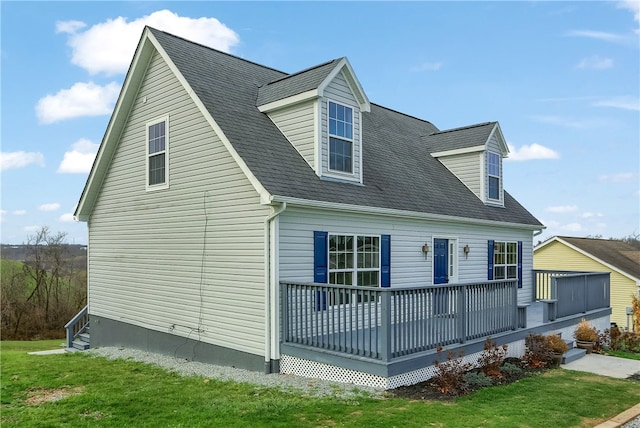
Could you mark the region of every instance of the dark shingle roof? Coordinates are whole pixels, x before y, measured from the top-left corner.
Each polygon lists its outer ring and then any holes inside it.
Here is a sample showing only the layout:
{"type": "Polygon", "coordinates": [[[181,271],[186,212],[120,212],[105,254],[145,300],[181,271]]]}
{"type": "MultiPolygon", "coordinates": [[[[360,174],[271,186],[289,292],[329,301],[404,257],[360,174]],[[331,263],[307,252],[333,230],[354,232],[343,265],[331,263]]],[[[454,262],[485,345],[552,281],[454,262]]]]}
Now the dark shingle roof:
{"type": "Polygon", "coordinates": [[[150,29],[248,167],[269,193],[275,196],[417,212],[537,226],[541,226],[540,222],[505,191],[505,208],[487,206],[437,160],[430,156],[431,149],[420,138],[438,131],[431,123],[373,104],[370,112],[362,114],[363,128],[363,186],[320,179],[313,170],[267,116],[256,108],[259,89],[270,82],[287,80],[285,74],[154,29],[150,29]]]}
{"type": "Polygon", "coordinates": [[[640,278],[640,251],[629,245],[619,240],[610,240],[559,236],[559,238],[589,254],[598,259],[603,261],[636,278],[640,278]]]}
{"type": "Polygon", "coordinates": [[[479,124],[436,132],[424,137],[425,144],[429,147],[431,153],[460,149],[484,145],[488,139],[497,122],[488,122],[479,124]]]}
{"type": "Polygon", "coordinates": [[[258,106],[279,100],[315,89],[320,85],[336,66],[340,59],[336,59],[294,74],[288,75],[266,84],[260,87],[258,91],[258,97],[256,105],[258,106]]]}

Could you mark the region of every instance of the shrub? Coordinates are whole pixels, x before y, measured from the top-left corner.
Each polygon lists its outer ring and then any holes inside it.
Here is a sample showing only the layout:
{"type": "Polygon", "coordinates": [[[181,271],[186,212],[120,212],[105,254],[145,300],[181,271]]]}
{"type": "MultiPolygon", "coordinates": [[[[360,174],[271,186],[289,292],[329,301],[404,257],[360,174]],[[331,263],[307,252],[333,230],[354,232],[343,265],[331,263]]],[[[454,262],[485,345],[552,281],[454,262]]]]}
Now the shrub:
{"type": "Polygon", "coordinates": [[[546,336],[539,334],[530,334],[525,340],[525,353],[523,357],[523,360],[528,367],[539,369],[549,367],[553,361],[553,351],[549,346],[546,336]]]}
{"type": "MultiPolygon", "coordinates": [[[[448,350],[445,362],[435,361],[436,372],[432,379],[438,389],[442,394],[449,395],[457,395],[464,392],[464,374],[472,368],[472,364],[463,362],[464,351],[461,351],[457,356],[454,351],[448,350]]],[[[438,347],[437,351],[439,359],[442,354],[442,347],[438,347]]]]}
{"type": "Polygon", "coordinates": [[[546,336],[547,345],[554,353],[559,354],[563,354],[569,350],[569,348],[565,341],[557,334],[553,334],[546,336]]]}
{"type": "Polygon", "coordinates": [[[496,341],[491,341],[491,337],[488,337],[484,344],[484,349],[477,361],[478,365],[485,376],[492,377],[500,377],[501,373],[500,368],[507,354],[508,345],[497,346],[496,341]]]}
{"type": "Polygon", "coordinates": [[[522,374],[524,370],[520,367],[514,364],[507,362],[506,362],[502,365],[501,370],[506,376],[511,377],[518,377],[522,374]]]}
{"type": "Polygon", "coordinates": [[[599,337],[596,328],[591,325],[584,317],[576,327],[573,335],[575,339],[579,341],[594,342],[598,342],[599,337]]]}
{"type": "Polygon", "coordinates": [[[478,390],[486,387],[493,386],[493,381],[491,377],[486,376],[483,372],[478,372],[472,371],[464,374],[463,377],[463,388],[466,392],[470,392],[478,390]]]}

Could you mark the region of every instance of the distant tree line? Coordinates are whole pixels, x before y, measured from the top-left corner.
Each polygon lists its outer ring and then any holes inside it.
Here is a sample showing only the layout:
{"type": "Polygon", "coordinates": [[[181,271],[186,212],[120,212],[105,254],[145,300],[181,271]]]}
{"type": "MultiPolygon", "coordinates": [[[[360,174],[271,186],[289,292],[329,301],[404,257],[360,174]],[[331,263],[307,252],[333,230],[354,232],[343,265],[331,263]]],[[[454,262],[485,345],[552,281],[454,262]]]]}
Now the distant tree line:
{"type": "Polygon", "coordinates": [[[46,227],[41,227],[24,245],[25,253],[23,262],[3,259],[0,272],[1,286],[1,336],[3,340],[26,340],[64,338],[64,325],[86,304],[87,288],[86,255],[83,262],[78,256],[71,255],[70,246],[65,242],[66,234],[61,232],[53,233],[46,227]]]}

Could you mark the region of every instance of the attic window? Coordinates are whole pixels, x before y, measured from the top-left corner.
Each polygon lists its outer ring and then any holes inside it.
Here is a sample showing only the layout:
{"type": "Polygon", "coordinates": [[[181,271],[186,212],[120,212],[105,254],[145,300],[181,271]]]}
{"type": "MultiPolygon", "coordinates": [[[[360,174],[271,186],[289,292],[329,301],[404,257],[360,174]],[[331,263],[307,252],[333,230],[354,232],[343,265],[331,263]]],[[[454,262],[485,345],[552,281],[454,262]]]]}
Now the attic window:
{"type": "Polygon", "coordinates": [[[150,189],[168,188],[168,116],[161,119],[148,123],[146,127],[147,145],[147,188],[150,189]]]}
{"type": "Polygon", "coordinates": [[[329,104],[329,169],[335,171],[352,174],[353,170],[353,109],[330,101],[329,104]]]}
{"type": "Polygon", "coordinates": [[[488,152],[488,198],[495,200],[500,200],[500,157],[497,153],[488,152]]]}

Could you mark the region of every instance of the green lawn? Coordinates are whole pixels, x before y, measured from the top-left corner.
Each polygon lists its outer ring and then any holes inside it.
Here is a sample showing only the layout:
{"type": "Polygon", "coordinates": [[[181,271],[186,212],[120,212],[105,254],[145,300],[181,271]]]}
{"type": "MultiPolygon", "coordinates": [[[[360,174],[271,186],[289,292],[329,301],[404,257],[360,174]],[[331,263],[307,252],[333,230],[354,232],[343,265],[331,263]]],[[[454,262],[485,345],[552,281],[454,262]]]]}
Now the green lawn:
{"type": "Polygon", "coordinates": [[[1,342],[1,401],[0,423],[1,427],[100,426],[127,427],[197,427],[201,426],[230,427],[262,426],[307,427],[341,426],[392,427],[589,427],[609,418],[640,402],[640,384],[636,382],[559,369],[506,386],[489,388],[449,403],[407,400],[394,398],[375,399],[362,396],[350,399],[312,398],[263,387],[196,377],[183,377],[149,365],[125,360],[109,360],[81,353],[40,356],[26,355],[28,351],[58,348],[61,340],[38,342],[1,342]]]}

